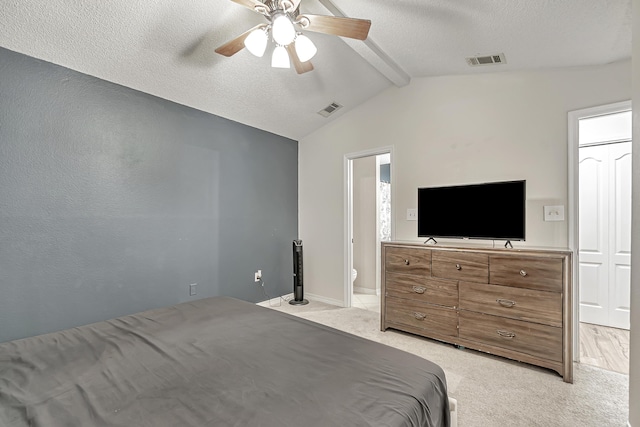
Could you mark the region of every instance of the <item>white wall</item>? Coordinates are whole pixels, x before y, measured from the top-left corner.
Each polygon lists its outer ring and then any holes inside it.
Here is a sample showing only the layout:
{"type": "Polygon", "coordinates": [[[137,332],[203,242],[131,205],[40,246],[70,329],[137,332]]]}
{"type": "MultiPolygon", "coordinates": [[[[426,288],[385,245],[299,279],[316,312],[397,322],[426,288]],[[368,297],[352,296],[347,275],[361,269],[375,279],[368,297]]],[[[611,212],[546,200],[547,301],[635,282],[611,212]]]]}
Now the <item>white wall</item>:
{"type": "Polygon", "coordinates": [[[395,240],[417,240],[416,222],[405,221],[406,209],[416,207],[417,188],[421,186],[444,185],[516,179],[527,179],[527,246],[567,247],[567,222],[542,222],[542,205],[550,203],[567,204],[567,111],[630,99],[631,90],[631,65],[628,61],[602,66],[531,72],[486,74],[415,79],[406,87],[389,89],[301,140],[299,146],[300,234],[305,244],[305,285],[309,293],[343,301],[346,256],[345,252],[344,201],[344,154],[386,146],[394,146],[393,173],[395,240]]]}
{"type": "Polygon", "coordinates": [[[358,272],[358,276],[354,284],[354,288],[363,288],[358,290],[369,293],[375,293],[376,287],[376,210],[377,206],[376,201],[377,186],[376,177],[376,156],[370,156],[353,160],[353,236],[354,240],[353,249],[353,266],[358,272]]]}
{"type": "Polygon", "coordinates": [[[633,166],[632,198],[633,202],[632,239],[631,303],[630,356],[630,391],[629,402],[635,402],[630,407],[629,424],[634,427],[640,427],[640,383],[640,169],[637,165],[640,165],[640,0],[634,0],[633,7],[633,117],[634,128],[633,133],[633,166]]]}

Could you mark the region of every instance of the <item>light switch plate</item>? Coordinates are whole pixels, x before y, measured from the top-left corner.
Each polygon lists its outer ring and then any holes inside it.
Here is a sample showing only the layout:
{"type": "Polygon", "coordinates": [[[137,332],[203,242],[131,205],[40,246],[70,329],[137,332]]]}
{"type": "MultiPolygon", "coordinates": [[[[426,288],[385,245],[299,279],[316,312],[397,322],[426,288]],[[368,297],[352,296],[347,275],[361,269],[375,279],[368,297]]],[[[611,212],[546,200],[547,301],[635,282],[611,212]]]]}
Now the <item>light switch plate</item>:
{"type": "Polygon", "coordinates": [[[406,219],[409,221],[417,221],[417,209],[407,209],[407,215],[406,219]]]}
{"type": "Polygon", "coordinates": [[[564,205],[556,205],[554,206],[544,206],[544,221],[564,221],[564,205]]]}

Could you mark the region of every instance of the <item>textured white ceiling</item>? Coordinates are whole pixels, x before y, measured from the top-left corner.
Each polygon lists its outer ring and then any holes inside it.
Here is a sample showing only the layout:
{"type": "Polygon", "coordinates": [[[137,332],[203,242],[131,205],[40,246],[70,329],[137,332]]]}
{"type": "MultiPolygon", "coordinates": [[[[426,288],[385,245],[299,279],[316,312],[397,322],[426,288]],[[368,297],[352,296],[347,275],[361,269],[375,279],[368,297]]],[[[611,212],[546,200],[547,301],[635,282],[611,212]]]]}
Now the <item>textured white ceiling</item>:
{"type": "MultiPolygon", "coordinates": [[[[1,0],[0,5],[0,46],[293,139],[300,139],[335,118],[326,119],[315,113],[333,101],[346,106],[333,116],[338,116],[393,84],[380,71],[379,58],[361,42],[344,42],[338,37],[314,33],[306,33],[318,45],[319,53],[312,61],[316,70],[299,76],[292,70],[271,69],[269,52],[260,60],[244,50],[230,58],[214,54],[216,47],[264,20],[261,16],[228,0],[192,0],[188,2],[128,0],[1,0]]],[[[631,0],[405,0],[383,1],[359,0],[331,0],[345,15],[373,21],[369,37],[393,63],[411,77],[601,64],[629,58],[631,50],[631,0]],[[465,56],[504,53],[508,62],[504,65],[472,68],[465,63],[465,56]]],[[[302,0],[301,11],[329,15],[327,0],[302,0]]]]}

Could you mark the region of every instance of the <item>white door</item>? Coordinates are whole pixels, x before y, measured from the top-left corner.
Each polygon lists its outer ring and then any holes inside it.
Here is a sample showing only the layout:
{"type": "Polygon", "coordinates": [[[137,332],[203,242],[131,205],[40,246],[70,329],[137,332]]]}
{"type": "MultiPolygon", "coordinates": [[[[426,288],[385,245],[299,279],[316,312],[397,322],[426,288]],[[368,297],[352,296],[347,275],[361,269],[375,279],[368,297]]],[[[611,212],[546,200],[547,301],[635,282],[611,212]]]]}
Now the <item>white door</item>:
{"type": "Polygon", "coordinates": [[[580,317],[580,321],[620,328],[629,329],[631,220],[631,142],[618,143],[590,146],[579,148],[579,233],[580,317]]]}

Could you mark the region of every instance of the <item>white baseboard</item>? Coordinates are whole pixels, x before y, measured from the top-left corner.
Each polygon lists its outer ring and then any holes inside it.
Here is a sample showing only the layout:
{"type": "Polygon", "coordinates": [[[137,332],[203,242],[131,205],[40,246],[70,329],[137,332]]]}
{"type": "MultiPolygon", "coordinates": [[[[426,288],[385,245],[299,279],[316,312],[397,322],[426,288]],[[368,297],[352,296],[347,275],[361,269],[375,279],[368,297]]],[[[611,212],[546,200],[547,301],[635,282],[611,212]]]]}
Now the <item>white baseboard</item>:
{"type": "Polygon", "coordinates": [[[355,287],[354,285],[353,289],[354,293],[359,293],[373,295],[380,294],[378,293],[377,293],[375,289],[360,287],[355,287]]]}
{"type": "Polygon", "coordinates": [[[282,295],[281,297],[277,297],[267,300],[262,301],[255,304],[258,305],[267,307],[269,306],[278,304],[281,300],[282,297],[286,300],[293,298],[293,293],[289,293],[289,294],[282,295]]]}
{"type": "Polygon", "coordinates": [[[458,413],[457,408],[458,404],[456,399],[449,397],[448,400],[449,400],[450,416],[450,426],[453,427],[458,427],[457,414],[458,413]]]}
{"type": "Polygon", "coordinates": [[[330,298],[328,298],[314,294],[309,293],[305,293],[305,297],[312,300],[338,306],[340,307],[344,307],[344,304],[342,300],[338,300],[330,298]]]}

